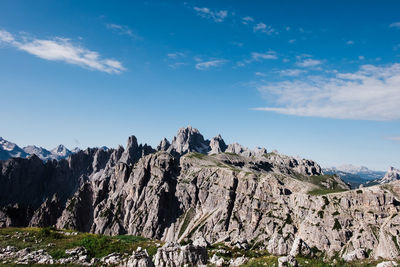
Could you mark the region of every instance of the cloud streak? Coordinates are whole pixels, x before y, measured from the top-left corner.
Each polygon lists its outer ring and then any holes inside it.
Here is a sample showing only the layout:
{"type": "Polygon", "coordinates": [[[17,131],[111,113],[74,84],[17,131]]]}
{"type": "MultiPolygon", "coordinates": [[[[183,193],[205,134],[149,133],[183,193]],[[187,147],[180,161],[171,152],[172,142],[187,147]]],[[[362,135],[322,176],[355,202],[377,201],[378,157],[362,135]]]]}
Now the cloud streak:
{"type": "Polygon", "coordinates": [[[386,140],[396,141],[400,141],[400,136],[388,136],[390,137],[385,137],[386,140]]]}
{"type": "Polygon", "coordinates": [[[314,67],[318,65],[321,65],[322,63],[322,61],[309,58],[305,59],[296,63],[297,66],[302,67],[306,67],[304,68],[310,67],[314,67]]]}
{"type": "Polygon", "coordinates": [[[275,98],[275,106],[256,108],[258,110],[274,112],[291,115],[344,119],[375,120],[400,120],[400,111],[399,107],[400,99],[400,64],[396,63],[388,66],[380,67],[372,65],[362,65],[358,71],[351,73],[336,73],[333,77],[315,76],[309,76],[292,81],[285,81],[263,85],[257,88],[267,99],[275,98]]]}
{"type": "Polygon", "coordinates": [[[195,65],[196,69],[201,70],[207,70],[213,67],[217,67],[222,65],[226,63],[226,60],[221,59],[219,60],[215,60],[203,62],[198,63],[195,65]]]}
{"type": "Polygon", "coordinates": [[[201,8],[199,7],[195,7],[193,8],[197,13],[197,15],[203,18],[205,18],[213,20],[215,22],[223,22],[224,20],[228,15],[228,11],[224,10],[217,11],[213,11],[210,9],[206,7],[201,8]]]}
{"type": "Polygon", "coordinates": [[[254,52],[251,54],[253,60],[258,61],[266,59],[277,59],[278,57],[274,51],[270,51],[266,53],[262,53],[254,52]]]}
{"type": "Polygon", "coordinates": [[[391,24],[388,26],[391,28],[400,28],[400,22],[395,22],[391,24]]]}
{"type": "Polygon", "coordinates": [[[270,35],[274,33],[275,31],[275,29],[270,26],[265,24],[261,22],[257,24],[253,27],[253,31],[256,32],[262,32],[268,34],[266,35],[270,35]]]}
{"type": "Polygon", "coordinates": [[[138,35],[134,34],[132,30],[128,27],[124,25],[122,25],[110,23],[111,24],[106,24],[106,28],[111,30],[117,33],[122,35],[126,35],[132,37],[132,38],[137,40],[141,39],[138,35]]]}
{"type": "Polygon", "coordinates": [[[57,37],[51,40],[50,40],[19,38],[4,30],[0,30],[0,42],[11,46],[43,59],[53,61],[62,61],[71,64],[80,66],[89,69],[96,70],[112,74],[115,73],[119,73],[125,70],[121,62],[113,59],[102,58],[98,52],[92,51],[83,47],[72,44],[69,39],[61,38],[57,37]]]}

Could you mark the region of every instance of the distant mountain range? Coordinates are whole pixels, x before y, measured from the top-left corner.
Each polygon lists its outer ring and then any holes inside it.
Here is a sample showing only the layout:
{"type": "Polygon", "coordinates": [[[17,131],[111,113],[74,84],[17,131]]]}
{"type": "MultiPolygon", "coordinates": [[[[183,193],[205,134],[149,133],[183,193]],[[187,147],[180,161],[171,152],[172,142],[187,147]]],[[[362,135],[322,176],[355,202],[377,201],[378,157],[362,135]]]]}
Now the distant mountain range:
{"type": "Polygon", "coordinates": [[[335,174],[339,176],[346,182],[350,184],[352,188],[356,188],[363,184],[368,184],[375,180],[378,180],[385,176],[385,172],[379,171],[371,170],[364,166],[357,166],[350,164],[346,164],[338,166],[327,168],[323,168],[323,172],[326,174],[335,174]]]}
{"type": "Polygon", "coordinates": [[[17,157],[26,158],[34,154],[38,156],[41,160],[46,161],[55,159],[58,160],[65,158],[74,153],[75,153],[81,149],[76,148],[71,151],[61,144],[52,150],[48,150],[42,147],[34,146],[36,145],[31,145],[21,148],[17,145],[0,137],[0,160],[6,160],[13,157],[17,157]]]}

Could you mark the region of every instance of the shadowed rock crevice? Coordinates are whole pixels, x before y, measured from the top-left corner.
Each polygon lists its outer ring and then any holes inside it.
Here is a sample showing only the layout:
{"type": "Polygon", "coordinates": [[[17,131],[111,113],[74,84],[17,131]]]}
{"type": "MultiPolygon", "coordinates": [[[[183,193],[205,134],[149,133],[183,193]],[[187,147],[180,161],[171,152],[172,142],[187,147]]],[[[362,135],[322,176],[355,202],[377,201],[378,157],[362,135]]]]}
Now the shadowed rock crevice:
{"type": "Polygon", "coordinates": [[[229,229],[229,225],[231,220],[233,209],[235,205],[236,196],[236,192],[238,185],[238,180],[235,176],[233,179],[233,183],[232,188],[229,189],[229,198],[227,204],[227,217],[225,223],[225,231],[228,231],[229,229]]]}

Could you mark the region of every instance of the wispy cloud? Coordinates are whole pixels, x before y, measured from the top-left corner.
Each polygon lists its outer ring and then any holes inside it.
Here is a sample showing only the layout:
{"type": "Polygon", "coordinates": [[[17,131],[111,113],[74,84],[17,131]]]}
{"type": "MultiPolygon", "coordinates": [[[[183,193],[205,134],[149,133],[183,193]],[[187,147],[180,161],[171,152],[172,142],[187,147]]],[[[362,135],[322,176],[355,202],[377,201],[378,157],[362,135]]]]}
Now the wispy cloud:
{"type": "Polygon", "coordinates": [[[181,67],[182,66],[187,65],[187,63],[183,62],[177,62],[173,63],[168,65],[168,66],[173,69],[177,69],[181,67]]]}
{"type": "Polygon", "coordinates": [[[296,63],[297,66],[302,67],[314,67],[318,65],[321,65],[322,63],[322,61],[309,58],[308,58],[306,59],[305,59],[296,63]]]}
{"type": "Polygon", "coordinates": [[[387,140],[396,141],[400,141],[400,136],[389,136],[384,138],[387,140]]]}
{"type": "Polygon", "coordinates": [[[251,56],[253,60],[257,61],[267,59],[277,59],[278,57],[275,51],[270,51],[266,53],[261,53],[255,52],[251,53],[251,56]]]}
{"type": "Polygon", "coordinates": [[[185,56],[185,53],[179,52],[172,52],[174,53],[169,53],[168,52],[167,57],[173,59],[180,58],[185,56]]]}
{"type": "Polygon", "coordinates": [[[242,23],[246,25],[252,22],[254,22],[254,19],[252,17],[248,16],[242,18],[242,23]]]}
{"type": "Polygon", "coordinates": [[[201,70],[207,70],[213,67],[217,67],[222,65],[226,63],[227,61],[223,59],[218,59],[220,60],[214,60],[202,62],[198,63],[195,65],[196,69],[201,70]]]}
{"type": "Polygon", "coordinates": [[[253,31],[256,32],[261,32],[265,33],[269,35],[273,34],[275,31],[275,29],[270,26],[265,24],[261,22],[257,24],[253,27],[253,31]]]}
{"type": "Polygon", "coordinates": [[[239,67],[243,67],[247,65],[256,61],[271,60],[279,59],[278,58],[278,56],[276,52],[274,51],[270,51],[263,53],[257,52],[253,52],[251,53],[250,58],[237,62],[236,66],[237,65],[239,67]]]}
{"type": "Polygon", "coordinates": [[[267,75],[264,73],[260,72],[256,72],[255,75],[257,76],[264,77],[267,75]]]}
{"type": "Polygon", "coordinates": [[[391,24],[390,23],[389,27],[394,28],[400,28],[400,22],[395,22],[391,24]]]}
{"type": "Polygon", "coordinates": [[[317,76],[310,76],[292,81],[285,81],[258,86],[258,90],[268,98],[276,97],[276,106],[259,108],[255,110],[270,111],[285,114],[300,116],[307,116],[346,119],[375,120],[396,120],[400,119],[400,109],[398,108],[400,101],[400,64],[392,64],[392,65],[381,67],[370,65],[362,65],[358,71],[351,73],[336,73],[333,77],[317,76]]]}
{"type": "Polygon", "coordinates": [[[284,70],[281,70],[277,72],[281,75],[279,76],[291,76],[289,77],[299,76],[299,75],[307,72],[306,70],[298,69],[288,69],[284,70]]]}
{"type": "Polygon", "coordinates": [[[224,20],[228,15],[228,11],[226,10],[213,11],[210,9],[206,7],[201,7],[203,8],[197,7],[192,8],[197,12],[197,15],[204,18],[211,19],[215,22],[223,22],[224,20]]]}
{"type": "Polygon", "coordinates": [[[353,45],[354,43],[354,41],[350,40],[345,43],[348,45],[353,45]]]}
{"type": "Polygon", "coordinates": [[[11,46],[43,59],[53,61],[61,61],[94,70],[110,73],[119,73],[125,70],[121,62],[113,59],[102,58],[98,52],[92,51],[86,48],[72,44],[69,39],[57,37],[50,40],[46,40],[31,38],[20,38],[20,36],[15,36],[4,30],[0,30],[0,43],[4,43],[11,46]]]}
{"type": "Polygon", "coordinates": [[[110,23],[111,24],[106,24],[106,28],[111,30],[117,33],[122,35],[126,35],[131,37],[134,39],[140,40],[142,38],[137,35],[128,27],[124,25],[122,25],[110,23]]]}

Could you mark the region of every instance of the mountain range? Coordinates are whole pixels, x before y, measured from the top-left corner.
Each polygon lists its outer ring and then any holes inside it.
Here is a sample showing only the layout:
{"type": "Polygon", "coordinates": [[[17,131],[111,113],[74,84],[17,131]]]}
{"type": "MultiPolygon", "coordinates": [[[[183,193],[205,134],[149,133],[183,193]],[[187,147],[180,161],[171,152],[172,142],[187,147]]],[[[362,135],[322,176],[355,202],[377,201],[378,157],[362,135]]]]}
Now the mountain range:
{"type": "MultiPolygon", "coordinates": [[[[347,261],[370,259],[400,259],[399,241],[397,237],[400,232],[400,184],[393,168],[389,178],[396,177],[386,183],[354,190],[338,176],[325,174],[317,163],[308,159],[295,158],[262,148],[249,149],[237,143],[226,144],[220,134],[208,140],[195,128],[187,127],[179,130],[171,142],[164,138],[156,148],[138,143],[135,136],[130,136],[125,149],[121,146],[114,149],[90,148],[70,154],[66,159],[44,161],[34,154],[28,157],[15,157],[0,161],[0,227],[47,226],[106,235],[136,235],[168,242],[189,243],[201,237],[211,244],[224,244],[233,248],[238,244],[267,252],[273,255],[317,257],[333,258],[338,256],[347,261]]],[[[10,152],[16,146],[8,145],[10,152]]]]}
{"type": "Polygon", "coordinates": [[[323,172],[326,174],[335,174],[339,176],[346,182],[350,184],[352,188],[356,188],[361,185],[365,185],[372,181],[381,179],[385,174],[385,172],[379,171],[371,170],[364,166],[357,166],[350,164],[345,164],[335,167],[323,168],[323,172]]]}
{"type": "Polygon", "coordinates": [[[75,153],[81,149],[77,148],[71,151],[64,146],[60,144],[55,148],[51,150],[48,150],[42,147],[38,147],[34,145],[31,145],[21,148],[17,145],[0,137],[0,160],[6,160],[12,157],[17,157],[26,158],[34,154],[40,158],[40,159],[45,161],[50,160],[54,160],[52,159],[58,160],[66,158],[73,153],[75,153]]]}

